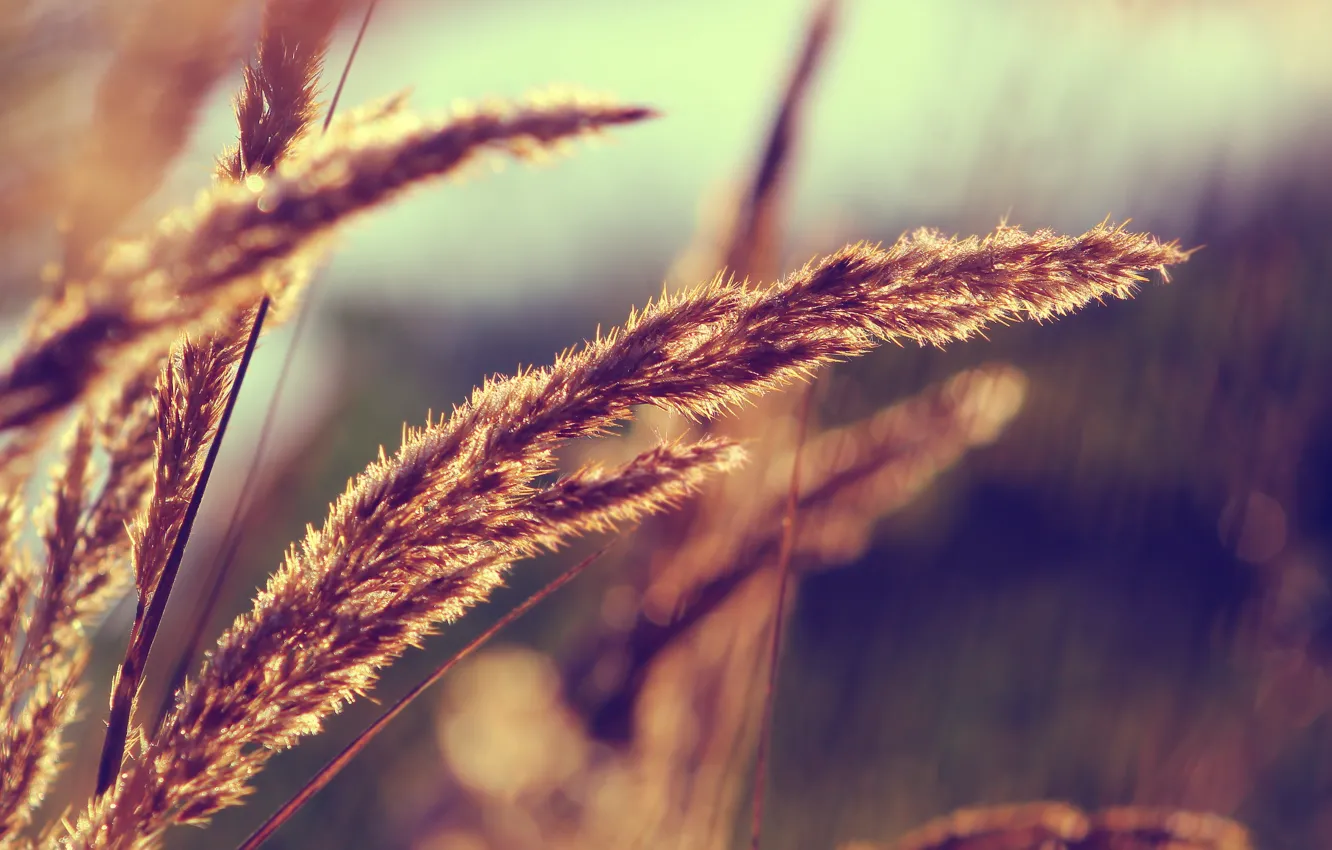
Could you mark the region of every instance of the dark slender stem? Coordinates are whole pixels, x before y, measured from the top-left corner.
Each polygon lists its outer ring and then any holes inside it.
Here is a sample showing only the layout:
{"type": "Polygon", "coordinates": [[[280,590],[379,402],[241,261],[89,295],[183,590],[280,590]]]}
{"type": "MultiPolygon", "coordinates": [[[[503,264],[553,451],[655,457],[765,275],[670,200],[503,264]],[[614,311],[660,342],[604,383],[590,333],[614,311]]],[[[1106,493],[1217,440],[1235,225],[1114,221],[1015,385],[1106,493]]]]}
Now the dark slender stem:
{"type": "Polygon", "coordinates": [[[227,575],[239,549],[242,520],[250,506],[254,481],[260,464],[266,455],[268,444],[297,348],[311,313],[309,305],[314,293],[314,284],[311,280],[305,301],[298,311],[291,339],[282,362],[273,394],[270,399],[254,450],[242,482],[241,491],[233,508],[221,546],[208,571],[208,587],[192,612],[188,635],[160,703],[155,726],[160,727],[174,700],[175,694],[183,684],[205,630],[221,597],[227,575]]]}
{"type": "Polygon", "coordinates": [[[783,523],[783,533],[777,566],[779,577],[768,662],[767,680],[763,701],[763,712],[755,770],[751,833],[751,850],[759,850],[768,760],[771,746],[775,693],[777,683],[790,567],[797,527],[800,468],[812,404],[813,384],[805,389],[802,401],[798,429],[783,523]]]}
{"type": "Polygon", "coordinates": [[[216,434],[209,447],[200,475],[164,568],[145,610],[142,601],[133,627],[125,657],[116,675],[111,708],[98,771],[96,793],[98,797],[114,786],[124,755],[128,731],[146,664],[159,627],[226,430],[252,357],[270,302],[266,295],[258,305],[244,351],[241,357],[217,427],[216,434]]]}
{"type": "Polygon", "coordinates": [[[327,132],[349,75],[350,70],[362,43],[375,8],[378,4],[378,0],[370,0],[337,85],[322,127],[322,132],[327,132]]]}
{"type": "Polygon", "coordinates": [[[415,686],[387,710],[320,770],[300,791],[285,803],[239,846],[237,850],[255,850],[311,798],[328,784],[357,754],[413,701],[437,682],[455,666],[491,639],[500,631],[525,614],[543,600],[574,579],[604,553],[608,547],[603,547],[561,574],[501,618],[457,653],[439,665],[433,673],[415,686]]]}
{"type": "Polygon", "coordinates": [[[216,560],[210,568],[208,586],[203,595],[196,602],[191,613],[188,636],[170,676],[158,707],[154,728],[154,735],[160,729],[174,703],[176,694],[183,685],[207,624],[211,619],[225,583],[225,577],[239,547],[239,535],[233,534],[230,525],[220,552],[224,553],[219,566],[216,560]]]}

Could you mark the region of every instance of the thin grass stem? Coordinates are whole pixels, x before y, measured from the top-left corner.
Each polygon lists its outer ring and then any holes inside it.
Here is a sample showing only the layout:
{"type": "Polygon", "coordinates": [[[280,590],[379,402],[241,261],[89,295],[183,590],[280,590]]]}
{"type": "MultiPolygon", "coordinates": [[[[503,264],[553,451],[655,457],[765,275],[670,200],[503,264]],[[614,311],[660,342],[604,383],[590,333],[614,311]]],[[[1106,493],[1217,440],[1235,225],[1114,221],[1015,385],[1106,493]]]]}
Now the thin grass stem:
{"type": "Polygon", "coordinates": [[[777,563],[779,577],[775,603],[766,682],[763,699],[763,710],[755,769],[751,832],[751,850],[759,850],[761,835],[768,760],[771,746],[775,693],[777,682],[791,560],[797,532],[798,506],[800,490],[800,469],[812,406],[813,383],[804,388],[784,516],[782,523],[782,541],[777,563]]]}
{"type": "Polygon", "coordinates": [[[501,631],[579,575],[607,551],[612,544],[608,544],[566,570],[498,620],[455,654],[438,666],[434,672],[417,684],[362,732],[285,803],[239,846],[236,850],[255,850],[328,783],[414,700],[435,684],[459,663],[485,644],[501,631]]]}
{"type": "Polygon", "coordinates": [[[268,303],[267,297],[260,302],[219,422],[217,433],[210,445],[201,473],[166,564],[145,609],[140,601],[142,617],[136,617],[125,657],[116,675],[107,730],[99,763],[95,796],[100,797],[114,786],[125,752],[129,727],[148,658],[159,627],[222,442],[222,437],[232,413],[256,345],[268,303]]]}

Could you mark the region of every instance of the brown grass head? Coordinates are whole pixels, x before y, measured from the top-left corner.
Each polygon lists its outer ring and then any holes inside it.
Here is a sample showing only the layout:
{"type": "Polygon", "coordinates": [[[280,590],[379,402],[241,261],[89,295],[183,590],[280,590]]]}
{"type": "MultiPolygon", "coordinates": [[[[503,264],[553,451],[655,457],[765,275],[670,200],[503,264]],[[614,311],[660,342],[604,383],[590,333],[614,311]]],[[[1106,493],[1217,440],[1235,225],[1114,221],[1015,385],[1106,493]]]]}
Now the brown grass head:
{"type": "Polygon", "coordinates": [[[131,353],[143,348],[163,354],[176,335],[213,333],[238,310],[250,306],[285,278],[272,275],[305,262],[335,226],[394,197],[424,179],[450,173],[489,149],[525,158],[570,138],[651,116],[650,110],[573,96],[543,99],[523,108],[493,107],[463,110],[455,119],[430,121],[389,109],[379,111],[380,120],[355,123],[319,142],[271,179],[258,178],[244,185],[221,184],[202,194],[192,210],[167,217],[149,237],[116,245],[96,273],[39,308],[21,352],[0,378],[0,432],[49,418],[77,399],[131,353]]]}
{"type": "Polygon", "coordinates": [[[242,87],[233,104],[239,130],[238,144],[218,159],[218,176],[235,182],[250,174],[261,174],[275,167],[307,132],[318,116],[319,106],[317,99],[319,80],[330,39],[346,5],[342,0],[289,0],[265,4],[261,33],[254,58],[244,69],[242,87]]]}
{"type": "MultiPolygon", "coordinates": [[[[713,441],[687,446],[661,446],[613,472],[589,468],[520,500],[501,516],[484,518],[494,530],[476,540],[469,554],[449,561],[429,541],[437,528],[418,531],[413,520],[437,502],[438,495],[427,488],[381,517],[340,517],[352,546],[370,546],[371,552],[348,551],[317,564],[318,576],[291,562],[275,576],[249,616],[241,617],[221,639],[196,680],[186,685],[177,706],[122,775],[114,790],[80,819],[75,843],[116,846],[159,833],[170,824],[198,822],[247,795],[246,781],[277,751],[318,730],[323,717],[373,684],[376,670],[421,641],[436,623],[454,620],[468,607],[484,599],[498,583],[506,562],[555,546],[572,535],[605,530],[664,508],[696,489],[703,476],[738,463],[741,456],[736,445],[713,441]]],[[[303,548],[307,557],[321,545],[313,532],[303,548]]]]}
{"type": "MultiPolygon", "coordinates": [[[[429,178],[453,174],[488,151],[524,158],[555,149],[570,139],[652,116],[651,110],[579,96],[549,96],[523,105],[464,108],[449,119],[421,119],[395,101],[344,116],[325,137],[312,134],[321,64],[343,3],[272,0],[236,105],[239,144],[219,162],[220,182],[140,239],[111,241],[163,175],[220,69],[233,59],[225,2],[191,11],[149,0],[105,77],[82,170],[96,176],[72,202],[65,275],[34,312],[17,354],[0,379],[0,480],[16,489],[28,483],[42,443],[72,409],[74,426],[35,526],[41,543],[34,555],[20,546],[21,503],[11,495],[0,497],[0,546],[9,564],[0,579],[1,838],[25,829],[52,776],[88,652],[85,628],[133,578],[140,605],[115,688],[99,797],[70,828],[65,846],[148,847],[171,825],[200,822],[243,799],[270,755],[317,731],[327,716],[372,687],[381,669],[490,595],[511,562],[554,548],[575,535],[610,530],[691,496],[704,476],[736,465],[739,447],[720,438],[655,446],[615,469],[586,468],[552,483],[556,453],[575,439],[603,435],[646,403],[696,420],[710,417],[889,340],[939,345],[975,336],[992,323],[1060,315],[1109,296],[1126,298],[1149,271],[1188,259],[1177,246],[1104,224],[1077,238],[1005,227],[988,237],[957,240],[922,230],[889,246],[850,245],[765,288],[722,279],[654,301],[608,334],[559,356],[553,365],[486,382],[453,414],[406,433],[401,447],[356,477],[222,638],[155,731],[131,724],[143,669],[239,377],[231,372],[250,352],[269,298],[292,298],[339,227],[429,178]],[[92,488],[96,451],[105,454],[105,484],[92,488]],[[177,35],[158,44],[157,27],[177,35]]],[[[811,474],[792,490],[792,507],[831,527],[857,527],[862,542],[874,520],[1012,415],[1012,407],[982,428],[961,378],[936,410],[913,410],[923,427],[908,463],[892,449],[907,440],[878,418],[813,442],[811,474]]],[[[777,544],[768,528],[737,536],[722,602],[743,610],[732,623],[714,620],[707,638],[725,643],[724,658],[685,657],[674,675],[702,673],[717,728],[688,758],[745,741],[744,683],[771,612],[750,602],[772,590],[753,562],[777,544]]],[[[828,34],[834,3],[824,3],[815,18],[727,256],[730,267],[747,274],[770,263],[777,195],[799,107],[828,34]]],[[[727,777],[714,774],[685,792],[695,806],[731,793],[727,777]]],[[[1180,820],[1123,823],[1103,821],[1115,834],[1185,828],[1180,820]]],[[[789,543],[791,557],[810,562],[838,557],[827,543],[789,543]]]]}

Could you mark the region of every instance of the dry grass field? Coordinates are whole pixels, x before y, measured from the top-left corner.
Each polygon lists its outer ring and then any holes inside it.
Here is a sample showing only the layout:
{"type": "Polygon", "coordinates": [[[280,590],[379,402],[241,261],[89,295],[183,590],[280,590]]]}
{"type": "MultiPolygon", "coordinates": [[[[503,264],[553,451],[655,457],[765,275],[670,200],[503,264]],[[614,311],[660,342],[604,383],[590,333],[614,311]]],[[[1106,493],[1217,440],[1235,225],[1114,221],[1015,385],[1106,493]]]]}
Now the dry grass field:
{"type": "Polygon", "coordinates": [[[1332,846],[1332,342],[1331,68],[1306,34],[1331,20],[1318,3],[998,4],[837,2],[741,4],[464,3],[428,10],[393,0],[10,0],[0,14],[0,531],[0,847],[812,848],[925,850],[1286,850],[1332,846]],[[488,98],[459,68],[494,69],[496,90],[519,83],[548,59],[552,86],[511,98],[488,98]],[[459,101],[434,74],[355,100],[397,64],[457,73],[459,101]],[[664,104],[634,97],[634,53],[679,86],[664,104]],[[738,110],[715,106],[748,79],[764,99],[738,110]],[[618,94],[587,93],[562,75],[581,67],[618,94]],[[893,77],[855,76],[841,56],[882,62],[893,77]],[[701,183],[695,221],[682,221],[672,200],[701,183]],[[782,14],[786,43],[757,47],[782,14]],[[434,26],[459,38],[417,49],[434,26]],[[698,175],[718,149],[732,168],[698,175]],[[679,116],[680,135],[652,136],[679,116]]]}

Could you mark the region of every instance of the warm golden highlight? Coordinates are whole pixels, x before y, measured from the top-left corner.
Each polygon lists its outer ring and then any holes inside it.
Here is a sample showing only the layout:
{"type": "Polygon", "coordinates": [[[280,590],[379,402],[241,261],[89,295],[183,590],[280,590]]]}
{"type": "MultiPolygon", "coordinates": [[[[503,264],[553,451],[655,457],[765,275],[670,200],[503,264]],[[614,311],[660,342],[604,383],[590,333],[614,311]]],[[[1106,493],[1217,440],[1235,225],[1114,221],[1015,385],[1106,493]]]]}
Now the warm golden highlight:
{"type": "MultiPolygon", "coordinates": [[[[201,823],[244,800],[271,756],[320,731],[330,715],[373,688],[385,667],[490,596],[511,565],[588,534],[612,532],[697,497],[706,479],[757,458],[734,491],[717,487],[673,525],[663,524],[630,589],[583,665],[529,685],[587,720],[587,729],[556,721],[529,737],[558,736],[579,754],[584,786],[614,793],[514,797],[489,814],[526,818],[572,846],[626,846],[661,832],[698,848],[725,845],[741,788],[724,760],[756,751],[750,681],[776,682],[788,570],[807,574],[863,555],[878,520],[906,505],[972,449],[994,440],[1020,412],[1030,379],[1014,365],[976,367],[842,427],[819,429],[811,401],[798,420],[782,401],[732,430],[713,419],[887,342],[945,346],[1006,322],[1051,319],[1103,300],[1128,298],[1146,277],[1190,258],[1177,244],[1106,222],[1077,237],[1003,226],[988,236],[958,239],[921,229],[889,245],[851,244],[778,279],[780,196],[805,101],[836,21],[837,3],[819,2],[756,168],[724,238],[699,255],[713,281],[665,293],[608,332],[558,355],[552,364],[486,380],[449,414],[404,431],[403,443],[356,475],[206,656],[175,686],[159,719],[136,709],[151,651],[242,381],[268,316],[289,317],[344,225],[431,179],[454,175],[488,152],[529,159],[579,138],[655,116],[654,110],[571,93],[458,109],[446,119],[412,115],[401,96],[318,122],[321,75],[329,44],[350,4],[337,0],[267,0],[256,47],[233,102],[238,134],[195,203],[128,239],[129,217],[167,172],[216,78],[239,59],[228,37],[237,4],[148,2],[130,22],[104,77],[76,173],[101,175],[69,196],[61,267],[36,303],[0,381],[0,844],[19,847],[145,848],[159,846],[170,826],[201,823]],[[94,627],[126,591],[137,604],[114,681],[95,793],[39,832],[32,823],[60,769],[62,734],[75,719],[94,627]],[[618,429],[643,405],[676,416],[684,436],[624,439],[617,462],[590,464],[558,478],[560,451],[618,429]],[[155,42],[159,19],[176,41],[155,42]]],[[[1247,832],[1224,818],[1132,808],[1088,814],[1061,803],[964,810],[906,835],[897,846],[919,850],[1001,846],[1118,847],[1120,839],[1199,848],[1247,848],[1247,832]]]]}

